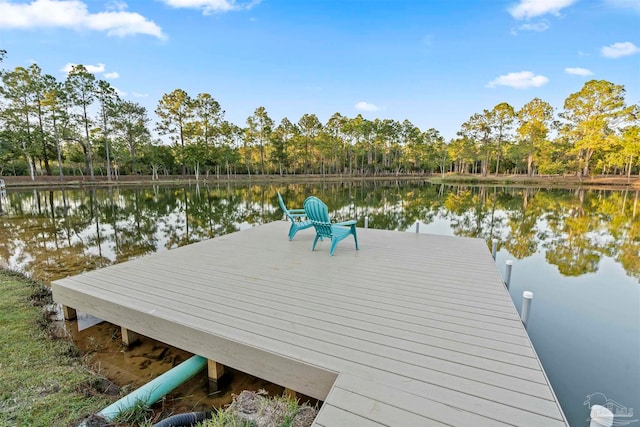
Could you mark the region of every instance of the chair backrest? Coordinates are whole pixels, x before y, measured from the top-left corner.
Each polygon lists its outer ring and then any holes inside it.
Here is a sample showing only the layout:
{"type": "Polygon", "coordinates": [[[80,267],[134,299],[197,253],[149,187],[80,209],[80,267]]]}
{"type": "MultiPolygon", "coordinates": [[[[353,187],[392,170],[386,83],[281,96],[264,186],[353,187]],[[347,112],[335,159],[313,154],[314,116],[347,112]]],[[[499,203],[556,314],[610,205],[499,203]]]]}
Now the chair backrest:
{"type": "Polygon", "coordinates": [[[281,194],[278,191],[277,193],[278,199],[280,206],[286,217],[292,221],[294,221],[294,219],[291,215],[289,211],[286,207],[282,198],[281,194]]]}
{"type": "Polygon", "coordinates": [[[318,235],[324,237],[332,237],[332,232],[330,218],[329,218],[327,206],[319,199],[313,196],[311,196],[304,201],[304,209],[308,219],[311,221],[318,235]]]}
{"type": "MultiPolygon", "coordinates": [[[[314,196],[308,196],[305,200],[305,202],[312,199],[320,201],[322,204],[323,202],[318,197],[314,196]]],[[[303,203],[303,209],[304,207],[304,201],[303,203]]]]}

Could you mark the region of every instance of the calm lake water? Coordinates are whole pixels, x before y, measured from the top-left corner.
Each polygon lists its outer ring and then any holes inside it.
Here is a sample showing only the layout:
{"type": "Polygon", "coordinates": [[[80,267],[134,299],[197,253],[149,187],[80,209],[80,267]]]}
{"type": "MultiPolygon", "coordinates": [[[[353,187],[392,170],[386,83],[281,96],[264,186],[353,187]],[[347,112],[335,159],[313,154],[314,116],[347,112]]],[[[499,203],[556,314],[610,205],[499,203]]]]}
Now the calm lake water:
{"type": "MultiPolygon", "coordinates": [[[[514,260],[510,292],[519,311],[524,289],[535,293],[527,329],[571,426],[586,426],[589,413],[587,402],[603,404],[602,395],[629,409],[640,411],[640,204],[638,191],[582,190],[448,186],[423,183],[373,182],[306,185],[209,186],[9,191],[0,201],[0,265],[23,271],[46,283],[52,280],[280,219],[283,215],[277,204],[276,191],[280,191],[290,207],[300,207],[307,196],[313,194],[325,200],[335,221],[357,218],[360,227],[368,215],[370,227],[415,232],[417,220],[420,232],[483,238],[490,250],[492,238],[500,241],[497,264],[503,274],[506,260],[514,260]]],[[[634,417],[617,417],[617,422],[638,420],[634,417]]]]}

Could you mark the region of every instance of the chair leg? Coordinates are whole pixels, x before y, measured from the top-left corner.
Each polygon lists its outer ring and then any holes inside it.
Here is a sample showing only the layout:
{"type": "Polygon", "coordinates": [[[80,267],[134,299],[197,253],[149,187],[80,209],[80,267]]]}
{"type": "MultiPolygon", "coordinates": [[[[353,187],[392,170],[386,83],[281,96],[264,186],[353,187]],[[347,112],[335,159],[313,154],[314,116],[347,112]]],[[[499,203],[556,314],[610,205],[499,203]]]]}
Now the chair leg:
{"type": "Polygon", "coordinates": [[[335,249],[339,241],[340,240],[332,238],[330,252],[330,256],[333,256],[335,249]]]}
{"type": "Polygon", "coordinates": [[[297,231],[295,227],[295,224],[292,224],[289,231],[289,241],[291,241],[295,235],[297,231]]]}
{"type": "Polygon", "coordinates": [[[316,244],[318,240],[319,236],[319,235],[316,234],[316,236],[313,243],[312,250],[313,251],[315,250],[316,244]]]}
{"type": "Polygon", "coordinates": [[[355,226],[353,226],[352,232],[355,242],[356,251],[357,250],[359,250],[357,236],[355,228],[355,226]]]}

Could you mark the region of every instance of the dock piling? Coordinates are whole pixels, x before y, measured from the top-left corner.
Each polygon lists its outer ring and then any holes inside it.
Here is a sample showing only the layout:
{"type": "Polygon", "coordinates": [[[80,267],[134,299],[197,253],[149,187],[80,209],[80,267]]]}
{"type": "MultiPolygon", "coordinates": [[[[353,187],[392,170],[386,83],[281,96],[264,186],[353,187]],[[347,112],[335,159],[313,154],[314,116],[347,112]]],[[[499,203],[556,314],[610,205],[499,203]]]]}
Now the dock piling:
{"type": "Polygon", "coordinates": [[[285,387],[283,395],[288,398],[292,400],[297,400],[297,392],[291,389],[285,387]]]}
{"type": "Polygon", "coordinates": [[[209,359],[207,362],[208,374],[209,393],[219,392],[223,384],[223,377],[225,374],[225,366],[213,360],[209,359]]]}
{"type": "Polygon", "coordinates": [[[496,259],[498,243],[498,240],[496,239],[492,239],[492,256],[495,261],[496,259]]]}
{"type": "Polygon", "coordinates": [[[521,319],[526,328],[526,326],[530,313],[530,308],[533,297],[533,292],[528,291],[524,291],[523,294],[523,299],[521,313],[521,319]]]}
{"type": "Polygon", "coordinates": [[[364,221],[364,228],[367,229],[369,225],[369,220],[368,216],[365,216],[364,221]]]}
{"type": "Polygon", "coordinates": [[[122,343],[127,347],[129,347],[140,340],[141,339],[140,335],[133,331],[127,328],[121,326],[121,331],[122,343]]]}
{"type": "Polygon", "coordinates": [[[505,280],[505,284],[507,288],[508,290],[510,286],[510,284],[513,263],[513,261],[512,260],[508,260],[506,261],[505,280]]]}
{"type": "Polygon", "coordinates": [[[77,319],[77,313],[75,309],[67,306],[66,305],[62,305],[62,310],[64,319],[68,321],[77,319]]]}
{"type": "Polygon", "coordinates": [[[419,234],[420,222],[418,221],[416,221],[416,233],[419,234]]]}

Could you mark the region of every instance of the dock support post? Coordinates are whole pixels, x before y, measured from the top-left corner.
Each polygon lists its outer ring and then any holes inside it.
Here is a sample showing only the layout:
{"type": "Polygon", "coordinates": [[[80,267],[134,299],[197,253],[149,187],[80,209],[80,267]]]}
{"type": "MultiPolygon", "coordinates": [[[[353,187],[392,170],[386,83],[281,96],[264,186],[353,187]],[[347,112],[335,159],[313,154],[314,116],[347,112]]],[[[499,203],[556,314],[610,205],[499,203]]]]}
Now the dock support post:
{"type": "Polygon", "coordinates": [[[498,245],[498,241],[497,239],[493,239],[492,242],[492,256],[494,260],[496,260],[497,250],[498,245]]]}
{"type": "Polygon", "coordinates": [[[128,347],[135,343],[135,342],[140,340],[140,335],[135,332],[128,329],[124,327],[121,327],[121,331],[122,341],[123,344],[128,347]]]}
{"type": "Polygon", "coordinates": [[[526,328],[526,326],[530,313],[530,308],[533,297],[533,293],[529,291],[524,291],[523,294],[523,299],[521,313],[521,319],[526,328]]]}
{"type": "Polygon", "coordinates": [[[512,260],[508,260],[506,261],[505,280],[505,284],[507,288],[508,290],[510,286],[510,284],[513,263],[513,261],[512,260]]]}
{"type": "Polygon", "coordinates": [[[418,221],[416,221],[416,233],[419,234],[420,230],[419,232],[420,226],[420,222],[418,221]]]}
{"type": "Polygon", "coordinates": [[[209,359],[208,364],[209,393],[211,393],[220,391],[221,385],[221,379],[225,372],[225,366],[213,360],[209,359]]]}
{"type": "Polygon", "coordinates": [[[297,395],[296,391],[293,390],[288,388],[285,388],[284,392],[284,396],[285,396],[290,399],[295,400],[297,400],[297,395]]]}
{"type": "Polygon", "coordinates": [[[62,310],[64,319],[67,320],[75,320],[77,317],[77,313],[75,309],[67,306],[66,305],[62,305],[62,310]]]}
{"type": "Polygon", "coordinates": [[[364,221],[364,228],[367,229],[369,225],[369,220],[368,216],[365,216],[364,221]]]}

